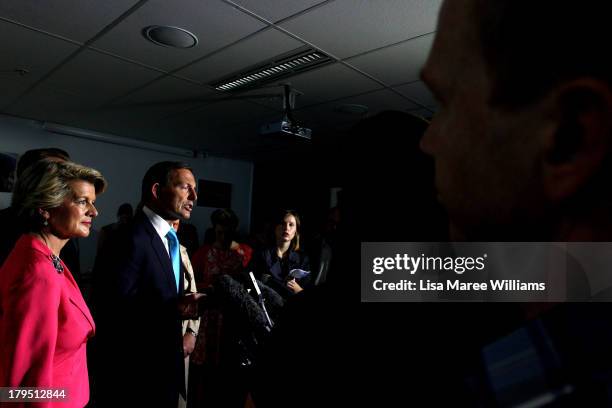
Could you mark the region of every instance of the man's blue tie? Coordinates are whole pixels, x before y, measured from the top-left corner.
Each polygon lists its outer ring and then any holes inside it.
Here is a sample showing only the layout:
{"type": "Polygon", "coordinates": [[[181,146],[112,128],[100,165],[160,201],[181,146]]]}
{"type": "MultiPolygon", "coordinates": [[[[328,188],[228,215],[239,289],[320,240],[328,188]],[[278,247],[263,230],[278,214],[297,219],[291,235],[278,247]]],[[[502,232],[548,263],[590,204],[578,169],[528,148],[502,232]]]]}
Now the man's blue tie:
{"type": "Polygon", "coordinates": [[[175,277],[177,288],[177,293],[179,290],[180,266],[179,243],[176,233],[174,229],[170,229],[166,236],[168,240],[170,256],[175,277]]]}

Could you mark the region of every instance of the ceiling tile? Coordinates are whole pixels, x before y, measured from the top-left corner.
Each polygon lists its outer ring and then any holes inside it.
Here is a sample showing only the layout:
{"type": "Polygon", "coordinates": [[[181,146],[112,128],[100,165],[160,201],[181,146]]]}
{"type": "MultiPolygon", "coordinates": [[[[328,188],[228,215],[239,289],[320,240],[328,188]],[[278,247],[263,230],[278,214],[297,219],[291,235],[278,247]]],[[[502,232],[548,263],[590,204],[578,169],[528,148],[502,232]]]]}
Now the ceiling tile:
{"type": "Polygon", "coordinates": [[[72,44],[4,21],[0,21],[0,37],[12,39],[0,43],[0,88],[0,108],[12,101],[79,47],[72,44]],[[11,72],[16,69],[25,69],[29,72],[22,76],[11,73],[5,73],[5,71],[11,72]]]}
{"type": "Polygon", "coordinates": [[[182,76],[205,83],[218,79],[234,72],[240,71],[251,66],[276,56],[290,51],[304,45],[302,43],[277,30],[270,28],[255,35],[243,41],[177,72],[176,74],[182,76]]]}
{"type": "Polygon", "coordinates": [[[119,114],[109,114],[97,112],[93,115],[87,117],[83,116],[75,126],[113,135],[176,147],[181,147],[192,151],[192,146],[184,142],[178,135],[178,129],[171,130],[164,126],[159,125],[158,119],[152,120],[151,115],[143,111],[139,113],[126,111],[119,114]]]}
{"type": "MultiPolygon", "coordinates": [[[[288,154],[289,149],[297,149],[300,153],[311,148],[311,141],[301,138],[283,134],[260,134],[260,128],[262,123],[256,120],[236,125],[232,125],[224,128],[222,133],[219,133],[222,137],[211,137],[208,131],[205,137],[210,149],[216,151],[220,151],[230,156],[237,157],[243,157],[251,161],[256,157],[261,160],[270,159],[288,154]],[[228,139],[232,143],[230,145],[224,144],[213,145],[214,142],[222,142],[224,137],[228,139]]],[[[269,120],[276,120],[276,117],[269,120]]]]}
{"type": "Polygon", "coordinates": [[[408,112],[410,113],[425,119],[429,121],[431,120],[434,114],[428,110],[424,109],[415,109],[417,110],[412,110],[408,112]]]}
{"type": "Polygon", "coordinates": [[[18,1],[0,1],[0,16],[29,26],[38,29],[68,38],[82,43],[88,40],[135,4],[138,0],[55,0],[51,1],[22,0],[18,1]]]}
{"type": "Polygon", "coordinates": [[[177,123],[181,123],[186,122],[193,125],[197,128],[206,129],[219,129],[231,125],[257,119],[263,116],[276,115],[282,116],[283,115],[264,106],[246,101],[231,100],[233,101],[228,101],[209,103],[187,113],[177,115],[171,120],[177,123]]]}
{"type": "Polygon", "coordinates": [[[219,153],[230,156],[234,156],[245,149],[250,139],[259,135],[259,129],[262,124],[282,119],[282,114],[258,105],[244,101],[226,101],[202,106],[181,114],[174,115],[163,124],[163,128],[171,130],[174,135],[187,143],[195,149],[219,153]]]}
{"type": "Polygon", "coordinates": [[[348,122],[355,122],[368,116],[371,116],[386,110],[391,110],[406,111],[419,108],[414,104],[397,94],[386,89],[376,91],[335,101],[298,110],[295,113],[296,118],[306,126],[322,125],[328,127],[332,127],[336,124],[344,124],[348,122]],[[368,108],[367,112],[363,114],[350,114],[344,113],[339,109],[345,105],[362,105],[368,108]]]}
{"type": "Polygon", "coordinates": [[[235,3],[264,18],[271,22],[275,22],[295,14],[325,1],[319,0],[234,0],[235,3]]]}
{"type": "Polygon", "coordinates": [[[43,84],[35,88],[7,110],[9,114],[33,119],[71,125],[81,116],[85,115],[92,110],[94,106],[90,100],[84,100],[78,95],[64,89],[48,86],[43,84]]]}
{"type": "Polygon", "coordinates": [[[236,157],[241,148],[244,147],[244,137],[241,133],[236,133],[226,130],[212,129],[201,127],[194,127],[190,128],[182,128],[180,133],[175,136],[194,148],[194,150],[203,151],[213,155],[222,155],[232,157],[236,157]]]}
{"type": "Polygon", "coordinates": [[[141,128],[155,128],[157,133],[167,131],[170,135],[180,124],[173,121],[182,116],[182,112],[202,105],[203,101],[208,101],[216,95],[214,91],[178,78],[170,77],[164,77],[128,96],[115,102],[92,115],[91,120],[98,122],[108,122],[111,126],[127,124],[136,129],[139,123],[141,128]]]}
{"type": "Polygon", "coordinates": [[[429,90],[423,81],[418,81],[413,83],[397,86],[395,86],[394,89],[428,107],[437,108],[438,104],[434,96],[429,90]]]}
{"type": "Polygon", "coordinates": [[[117,101],[118,104],[133,103],[146,103],[166,105],[197,102],[196,99],[201,98],[208,100],[217,96],[216,92],[209,88],[178,78],[171,76],[166,76],[161,78],[141,89],[117,101]]]}
{"type": "Polygon", "coordinates": [[[2,74],[0,81],[0,88],[2,88],[2,93],[0,93],[0,112],[6,112],[10,106],[33,82],[18,76],[2,74]]]}
{"type": "MultiPolygon", "coordinates": [[[[178,136],[182,131],[175,124],[171,126],[167,118],[176,111],[177,106],[145,106],[116,108],[112,107],[101,109],[83,109],[78,107],[73,110],[55,110],[47,103],[40,115],[45,120],[70,126],[118,136],[143,140],[173,146],[191,148],[190,144],[186,146],[178,136]]],[[[182,105],[180,109],[186,109],[193,105],[182,105]]]]}
{"type": "Polygon", "coordinates": [[[432,34],[421,37],[390,47],[346,60],[347,63],[367,73],[380,80],[388,85],[392,85],[415,81],[419,79],[420,72],[427,58],[435,35],[432,34]]]}
{"type": "Polygon", "coordinates": [[[262,105],[277,112],[281,112],[284,111],[284,104],[283,100],[284,96],[284,92],[283,87],[279,84],[269,84],[262,88],[256,88],[228,95],[229,98],[237,98],[246,99],[253,103],[262,105]]]}
{"type": "MultiPolygon", "coordinates": [[[[123,107],[119,109],[112,107],[96,110],[84,115],[80,118],[79,125],[105,132],[128,137],[138,136],[143,139],[152,140],[157,135],[164,134],[168,127],[166,118],[175,113],[179,106],[175,105],[172,106],[149,106],[123,107]]],[[[165,144],[173,144],[171,136],[167,136],[165,144]]],[[[187,109],[190,105],[180,105],[181,110],[187,109]]]]}
{"type": "Polygon", "coordinates": [[[381,88],[381,85],[357,72],[339,63],[335,63],[330,65],[289,78],[283,81],[289,83],[297,90],[303,93],[296,98],[296,107],[300,108],[311,104],[323,102],[366,92],[381,88]]]}
{"type": "Polygon", "coordinates": [[[169,71],[177,68],[263,28],[265,24],[229,5],[217,0],[151,0],[95,43],[95,47],[160,69],[169,71]],[[144,28],[152,25],[164,25],[181,27],[195,34],[199,40],[197,46],[187,49],[181,49],[159,46],[145,39],[141,33],[144,28]]]}
{"type": "Polygon", "coordinates": [[[81,99],[98,103],[105,103],[131,90],[160,76],[160,73],[92,50],[85,50],[52,75],[45,83],[50,86],[68,91],[80,96],[81,99]]]}
{"type": "Polygon", "coordinates": [[[345,58],[431,32],[435,30],[441,0],[386,0],[382,1],[364,0],[337,0],[280,24],[283,28],[338,58],[345,58]]]}

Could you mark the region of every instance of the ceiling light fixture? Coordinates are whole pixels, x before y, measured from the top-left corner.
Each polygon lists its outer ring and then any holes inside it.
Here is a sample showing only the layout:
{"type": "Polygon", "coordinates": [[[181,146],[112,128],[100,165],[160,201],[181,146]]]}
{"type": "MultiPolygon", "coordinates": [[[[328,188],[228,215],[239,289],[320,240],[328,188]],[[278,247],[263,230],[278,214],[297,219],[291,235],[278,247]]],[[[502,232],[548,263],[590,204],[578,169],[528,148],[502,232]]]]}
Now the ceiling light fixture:
{"type": "Polygon", "coordinates": [[[152,25],[154,26],[149,26],[143,29],[142,33],[145,38],[154,43],[161,46],[176,48],[191,48],[197,45],[198,41],[197,37],[192,33],[184,29],[177,27],[152,25]]]}
{"type": "Polygon", "coordinates": [[[266,62],[258,64],[254,67],[226,77],[220,80],[214,81],[208,85],[219,91],[233,91],[252,87],[270,82],[327,64],[333,62],[332,58],[320,51],[305,47],[293,52],[276,57],[266,62]]]}

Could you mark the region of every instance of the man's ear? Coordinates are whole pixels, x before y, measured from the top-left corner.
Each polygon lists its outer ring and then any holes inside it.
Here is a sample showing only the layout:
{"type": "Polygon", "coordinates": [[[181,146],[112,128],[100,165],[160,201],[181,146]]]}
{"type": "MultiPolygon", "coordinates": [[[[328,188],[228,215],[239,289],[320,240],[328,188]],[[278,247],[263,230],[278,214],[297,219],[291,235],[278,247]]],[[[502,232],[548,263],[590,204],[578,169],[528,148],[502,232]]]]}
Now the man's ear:
{"type": "Polygon", "coordinates": [[[154,183],[151,187],[151,193],[153,198],[158,199],[159,199],[160,183],[154,183]]]}
{"type": "Polygon", "coordinates": [[[612,132],[612,94],[610,88],[605,82],[592,79],[579,79],[565,83],[554,91],[550,99],[555,126],[549,127],[545,139],[543,163],[543,176],[546,195],[552,202],[564,200],[574,195],[597,174],[610,151],[612,132]]]}

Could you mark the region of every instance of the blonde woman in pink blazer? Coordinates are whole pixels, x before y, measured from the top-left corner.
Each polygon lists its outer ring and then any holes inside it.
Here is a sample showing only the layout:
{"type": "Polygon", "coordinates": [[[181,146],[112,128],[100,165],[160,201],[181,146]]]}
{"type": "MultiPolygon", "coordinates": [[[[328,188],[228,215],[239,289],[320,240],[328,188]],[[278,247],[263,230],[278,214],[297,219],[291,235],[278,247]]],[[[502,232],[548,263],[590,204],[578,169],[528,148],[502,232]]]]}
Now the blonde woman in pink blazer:
{"type": "MultiPolygon", "coordinates": [[[[93,220],[98,214],[94,204],[96,196],[106,188],[106,181],[98,171],[70,162],[63,162],[46,159],[29,167],[18,180],[13,195],[13,206],[19,209],[20,220],[29,232],[21,236],[0,271],[0,386],[60,388],[65,390],[66,402],[51,401],[43,402],[41,406],[82,407],[90,400],[86,356],[86,342],[94,334],[95,324],[71,273],[59,257],[60,250],[70,238],[83,238],[89,235],[93,220]]],[[[19,405],[11,403],[11,408],[19,405]]]]}

